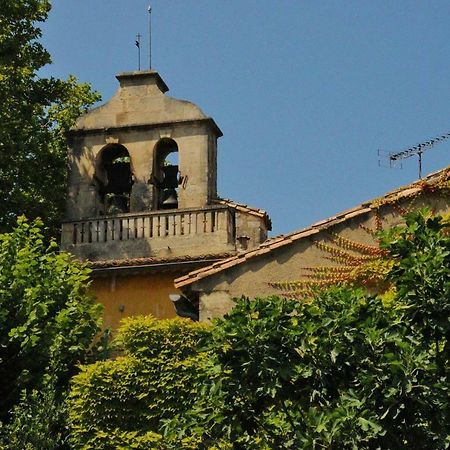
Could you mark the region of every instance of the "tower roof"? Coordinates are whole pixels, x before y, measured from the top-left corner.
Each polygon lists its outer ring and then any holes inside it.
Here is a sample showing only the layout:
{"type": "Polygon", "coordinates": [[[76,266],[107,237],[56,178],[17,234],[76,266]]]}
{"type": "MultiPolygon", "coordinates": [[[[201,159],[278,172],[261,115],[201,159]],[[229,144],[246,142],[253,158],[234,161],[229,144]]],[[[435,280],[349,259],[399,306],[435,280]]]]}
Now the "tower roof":
{"type": "MultiPolygon", "coordinates": [[[[212,120],[205,115],[199,107],[188,101],[171,98],[165,94],[169,89],[156,70],[119,73],[116,77],[120,84],[119,88],[110,100],[103,105],[95,108],[79,118],[73,130],[74,131],[118,128],[131,126],[164,124],[200,120],[212,120]]],[[[214,123],[219,136],[222,134],[214,123]]]]}

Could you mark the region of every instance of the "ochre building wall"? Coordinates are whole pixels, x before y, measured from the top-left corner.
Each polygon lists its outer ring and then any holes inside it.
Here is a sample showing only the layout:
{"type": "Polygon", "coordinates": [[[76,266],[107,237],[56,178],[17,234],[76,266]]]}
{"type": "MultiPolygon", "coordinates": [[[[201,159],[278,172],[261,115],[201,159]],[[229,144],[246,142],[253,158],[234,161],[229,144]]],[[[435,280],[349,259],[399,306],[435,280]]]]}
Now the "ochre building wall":
{"type": "Polygon", "coordinates": [[[177,274],[170,273],[156,273],[154,274],[134,274],[130,275],[114,274],[106,276],[94,277],[92,285],[92,291],[98,302],[104,306],[103,325],[106,328],[117,329],[121,320],[126,317],[137,315],[152,315],[158,319],[172,318],[176,316],[175,310],[173,304],[169,298],[169,294],[180,292],[173,285],[173,281],[177,274]]]}

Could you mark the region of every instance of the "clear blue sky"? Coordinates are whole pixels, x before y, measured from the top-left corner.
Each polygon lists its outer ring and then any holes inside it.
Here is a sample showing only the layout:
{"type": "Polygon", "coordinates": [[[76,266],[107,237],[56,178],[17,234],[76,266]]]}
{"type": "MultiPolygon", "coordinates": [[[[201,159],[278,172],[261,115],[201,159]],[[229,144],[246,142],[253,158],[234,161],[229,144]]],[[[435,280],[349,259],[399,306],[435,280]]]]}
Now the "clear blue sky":
{"type": "MultiPolygon", "coordinates": [[[[396,151],[450,131],[450,25],[450,2],[446,0],[382,0],[310,1],[292,0],[152,0],[153,64],[170,88],[169,95],[192,101],[214,118],[225,134],[219,141],[219,192],[221,196],[268,210],[273,220],[275,235],[298,229],[417,179],[417,158],[406,160],[402,170],[379,168],[377,150],[396,151]]],[[[71,73],[93,85],[107,101],[117,88],[115,73],[137,69],[136,34],[142,33],[143,67],[147,64],[147,0],[57,0],[44,28],[44,44],[53,55],[53,65],[47,67],[44,73],[64,78],[71,73]]],[[[450,165],[450,141],[428,151],[424,156],[424,172],[428,173],[450,165]]]]}

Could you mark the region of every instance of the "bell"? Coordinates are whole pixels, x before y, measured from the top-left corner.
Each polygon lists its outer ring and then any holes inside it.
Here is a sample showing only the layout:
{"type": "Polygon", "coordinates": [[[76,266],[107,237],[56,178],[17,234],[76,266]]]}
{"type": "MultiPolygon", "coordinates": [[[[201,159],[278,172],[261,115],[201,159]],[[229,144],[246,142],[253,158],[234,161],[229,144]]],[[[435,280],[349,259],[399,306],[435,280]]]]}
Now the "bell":
{"type": "Polygon", "coordinates": [[[168,196],[167,197],[162,203],[163,207],[170,208],[176,208],[178,204],[177,195],[176,191],[175,190],[171,190],[167,192],[168,196]]]}

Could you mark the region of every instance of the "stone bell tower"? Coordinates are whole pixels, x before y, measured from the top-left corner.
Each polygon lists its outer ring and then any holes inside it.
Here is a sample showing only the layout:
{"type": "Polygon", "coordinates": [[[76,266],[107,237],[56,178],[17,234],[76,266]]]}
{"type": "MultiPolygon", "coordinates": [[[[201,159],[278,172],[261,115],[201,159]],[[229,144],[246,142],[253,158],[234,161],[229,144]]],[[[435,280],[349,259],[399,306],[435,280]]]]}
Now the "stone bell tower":
{"type": "Polygon", "coordinates": [[[146,300],[135,300],[134,306],[121,304],[121,313],[152,313],[160,317],[174,315],[166,293],[174,291],[172,279],[202,265],[206,265],[244,249],[259,245],[267,236],[270,220],[265,212],[217,197],[217,141],[222,132],[212,118],[207,116],[194,104],[167,96],[168,87],[155,70],[122,73],[117,76],[120,86],[115,95],[104,105],[94,109],[79,119],[69,136],[69,187],[66,214],[62,227],[62,247],[81,259],[90,261],[94,270],[94,289],[102,302],[108,307],[117,292],[118,280],[129,287],[122,292],[132,303],[133,294],[137,289],[146,300]],[[142,278],[158,280],[159,289],[142,284],[142,278]],[[107,294],[99,287],[106,279],[115,287],[107,294]],[[154,307],[158,302],[167,303],[169,309],[154,307]]]}

